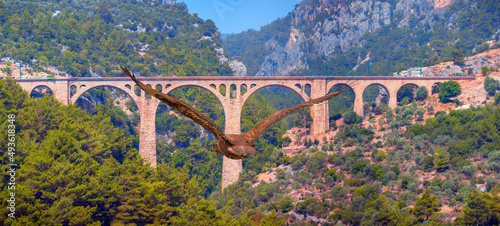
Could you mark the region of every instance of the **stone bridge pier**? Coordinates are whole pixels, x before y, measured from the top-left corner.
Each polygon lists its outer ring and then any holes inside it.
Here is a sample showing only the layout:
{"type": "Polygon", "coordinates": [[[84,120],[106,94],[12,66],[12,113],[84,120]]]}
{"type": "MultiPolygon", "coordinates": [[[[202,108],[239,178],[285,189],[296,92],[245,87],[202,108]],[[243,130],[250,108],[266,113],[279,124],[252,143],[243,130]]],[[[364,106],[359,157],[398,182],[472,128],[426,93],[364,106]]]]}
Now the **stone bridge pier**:
{"type": "MultiPolygon", "coordinates": [[[[225,133],[230,134],[241,134],[241,122],[240,124],[241,116],[241,106],[242,108],[241,98],[233,99],[225,98],[222,105],[224,109],[225,115],[225,133]]],[[[225,156],[223,156],[222,181],[222,189],[223,189],[237,181],[242,170],[242,160],[236,160],[228,158],[225,156]]]]}
{"type": "Polygon", "coordinates": [[[145,92],[141,90],[141,96],[137,100],[137,105],[140,112],[139,139],[139,153],[146,161],[150,163],[152,167],[156,168],[157,163],[156,154],[156,130],[155,123],[156,111],[160,101],[155,98],[146,98],[145,92]]]}

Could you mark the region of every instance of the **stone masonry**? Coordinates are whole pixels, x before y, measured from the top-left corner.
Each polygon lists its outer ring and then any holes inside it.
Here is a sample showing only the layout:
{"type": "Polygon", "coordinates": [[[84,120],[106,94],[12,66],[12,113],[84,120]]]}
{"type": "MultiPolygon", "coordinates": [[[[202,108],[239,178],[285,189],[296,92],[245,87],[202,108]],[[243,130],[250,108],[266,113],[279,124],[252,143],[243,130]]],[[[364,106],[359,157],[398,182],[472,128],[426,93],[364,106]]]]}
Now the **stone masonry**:
{"type": "MultiPolygon", "coordinates": [[[[363,106],[362,94],[369,85],[379,85],[386,90],[389,98],[389,107],[393,108],[397,105],[396,96],[398,90],[404,85],[409,84],[428,87],[429,93],[434,84],[450,80],[476,79],[473,77],[356,77],[354,81],[349,77],[314,77],[309,76],[305,77],[173,77],[164,78],[148,77],[139,78],[140,81],[153,87],[160,85],[164,94],[183,86],[195,86],[203,88],[209,91],[221,102],[225,115],[225,123],[226,133],[233,134],[241,133],[240,121],[242,108],[249,96],[259,89],[270,86],[280,86],[290,89],[305,101],[325,95],[332,87],[338,84],[348,84],[355,96],[354,111],[359,115],[363,115],[363,106]],[[310,97],[305,90],[305,86],[310,86],[310,97]],[[224,86],[226,90],[224,95],[218,91],[224,86]]],[[[129,77],[117,77],[113,78],[66,78],[44,79],[21,79],[17,81],[22,87],[30,93],[37,87],[46,86],[52,90],[56,99],[65,104],[75,103],[78,98],[85,92],[93,88],[104,86],[115,87],[127,93],[136,103],[139,109],[140,117],[140,134],[139,153],[152,167],[156,167],[156,147],[155,114],[160,101],[155,98],[147,98],[143,91],[137,96],[134,91],[135,84],[129,77]],[[70,88],[76,89],[76,93],[70,94],[70,88]]],[[[321,134],[329,130],[327,101],[310,107],[312,122],[311,134],[321,134]]],[[[242,168],[241,160],[234,160],[223,157],[222,189],[237,181],[242,168]]]]}

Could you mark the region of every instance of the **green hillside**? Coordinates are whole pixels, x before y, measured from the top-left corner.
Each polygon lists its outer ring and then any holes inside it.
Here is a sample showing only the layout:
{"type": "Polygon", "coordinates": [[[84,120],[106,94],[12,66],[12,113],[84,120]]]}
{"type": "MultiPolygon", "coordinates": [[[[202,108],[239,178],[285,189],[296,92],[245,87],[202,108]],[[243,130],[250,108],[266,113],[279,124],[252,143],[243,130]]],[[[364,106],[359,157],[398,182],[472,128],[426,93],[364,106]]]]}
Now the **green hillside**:
{"type": "MultiPolygon", "coordinates": [[[[71,66],[71,75],[76,77],[91,76],[91,71],[101,76],[113,76],[113,65],[127,65],[133,71],[145,76],[166,75],[168,65],[169,75],[190,76],[217,75],[219,68],[219,60],[215,48],[221,48],[218,30],[211,20],[204,21],[195,15],[190,14],[184,4],[163,5],[156,1],[106,1],[99,3],[95,1],[61,1],[28,1],[14,0],[12,1],[0,1],[0,56],[13,58],[30,64],[35,71],[43,71],[45,66],[55,66],[61,71],[68,72],[68,62],[71,66]],[[200,40],[204,36],[211,38],[200,40]]],[[[223,74],[231,75],[232,71],[226,63],[223,67],[223,74]]]]}

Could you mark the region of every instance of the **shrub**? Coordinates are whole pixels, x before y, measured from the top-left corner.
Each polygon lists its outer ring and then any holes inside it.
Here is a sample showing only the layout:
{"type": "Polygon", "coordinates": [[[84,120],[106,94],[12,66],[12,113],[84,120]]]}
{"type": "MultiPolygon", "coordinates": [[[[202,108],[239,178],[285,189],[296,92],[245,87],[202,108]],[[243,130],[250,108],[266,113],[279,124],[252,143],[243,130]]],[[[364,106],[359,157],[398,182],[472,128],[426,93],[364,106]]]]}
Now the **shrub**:
{"type": "Polygon", "coordinates": [[[494,79],[489,76],[487,76],[484,81],[483,84],[484,84],[485,92],[486,90],[488,94],[492,96],[495,95],[496,91],[499,87],[499,81],[498,81],[494,79]]]}
{"type": "Polygon", "coordinates": [[[374,113],[377,115],[384,114],[382,113],[386,112],[387,108],[387,105],[383,104],[381,105],[379,105],[374,108],[374,113]]]}
{"type": "Polygon", "coordinates": [[[330,122],[330,127],[334,132],[337,128],[337,126],[336,121],[332,120],[330,122]]]}
{"type": "Polygon", "coordinates": [[[293,199],[290,196],[286,196],[281,199],[279,204],[278,207],[279,208],[285,213],[289,211],[294,207],[293,203],[293,199]]]}
{"type": "Polygon", "coordinates": [[[359,161],[355,163],[354,164],[352,168],[352,171],[351,171],[354,175],[358,173],[359,172],[360,172],[364,171],[365,167],[370,164],[363,161],[359,161]]]}
{"type": "Polygon", "coordinates": [[[416,99],[421,101],[427,98],[428,91],[426,87],[425,86],[421,86],[419,87],[418,88],[416,94],[416,99]]]}
{"type": "Polygon", "coordinates": [[[335,180],[337,180],[338,176],[336,173],[336,169],[329,169],[329,171],[328,169],[324,175],[325,178],[330,177],[334,179],[335,180]]]}
{"type": "Polygon", "coordinates": [[[348,186],[355,187],[359,187],[364,185],[365,183],[366,182],[362,179],[358,179],[354,178],[353,179],[349,179],[346,183],[348,186]]]}
{"type": "Polygon", "coordinates": [[[449,102],[451,97],[454,97],[460,94],[461,92],[461,88],[457,81],[448,81],[443,83],[442,84],[439,90],[439,98],[441,102],[445,103],[449,102]]]}
{"type": "Polygon", "coordinates": [[[500,92],[497,92],[494,97],[495,103],[498,105],[500,102],[500,92]]]}
{"type": "Polygon", "coordinates": [[[355,142],[353,139],[349,139],[345,142],[344,147],[348,147],[352,146],[355,142]]]}
{"type": "Polygon", "coordinates": [[[351,111],[347,111],[343,114],[342,115],[343,120],[344,118],[344,123],[347,124],[351,124],[357,122],[355,121],[356,117],[356,113],[354,111],[350,110],[351,111]]]}
{"type": "Polygon", "coordinates": [[[403,98],[403,100],[399,103],[403,106],[405,106],[405,105],[409,104],[409,99],[410,98],[407,97],[403,98]]]}
{"type": "Polygon", "coordinates": [[[469,177],[474,176],[478,169],[475,165],[466,165],[468,166],[463,166],[460,172],[464,173],[467,177],[469,177]]]}
{"type": "Polygon", "coordinates": [[[486,76],[490,71],[488,67],[485,66],[481,68],[481,73],[484,75],[482,76],[486,76]]]}
{"type": "Polygon", "coordinates": [[[432,171],[434,167],[434,157],[432,156],[426,156],[428,157],[424,158],[423,165],[424,171],[429,172],[427,171],[432,171]]]}

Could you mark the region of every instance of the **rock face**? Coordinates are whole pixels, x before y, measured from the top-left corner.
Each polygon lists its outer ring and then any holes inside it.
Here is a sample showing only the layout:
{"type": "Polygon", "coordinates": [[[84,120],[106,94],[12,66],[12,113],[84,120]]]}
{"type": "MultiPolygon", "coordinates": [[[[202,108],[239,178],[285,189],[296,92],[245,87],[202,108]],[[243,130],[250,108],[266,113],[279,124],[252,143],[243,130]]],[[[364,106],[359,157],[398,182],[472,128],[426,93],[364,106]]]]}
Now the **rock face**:
{"type": "Polygon", "coordinates": [[[379,94],[376,99],[375,102],[377,106],[378,106],[384,103],[388,105],[389,97],[387,90],[383,87],[379,86],[379,94]]]}
{"type": "Polygon", "coordinates": [[[285,75],[292,70],[297,69],[302,69],[306,67],[306,62],[305,55],[303,51],[301,51],[301,45],[305,40],[305,35],[297,29],[292,29],[290,35],[289,39],[285,46],[277,46],[277,42],[271,40],[266,43],[266,47],[274,47],[274,51],[270,55],[266,56],[261,68],[257,75],[262,76],[274,76],[285,75]]]}
{"type": "Polygon", "coordinates": [[[446,62],[440,64],[429,67],[425,67],[419,68],[411,68],[407,70],[401,71],[398,75],[395,71],[394,76],[410,77],[411,76],[419,77],[438,76],[453,76],[464,75],[464,72],[460,66],[456,65],[451,62],[446,62]]]}
{"type": "Polygon", "coordinates": [[[425,77],[432,76],[454,76],[467,75],[469,72],[469,68],[471,73],[480,73],[482,67],[488,67],[500,65],[500,49],[495,49],[490,51],[466,58],[465,59],[465,63],[461,66],[457,65],[452,62],[446,62],[436,65],[429,67],[422,67],[422,72],[420,72],[420,68],[411,68],[407,70],[401,71],[399,74],[394,72],[394,76],[421,76],[425,77]]]}
{"type": "Polygon", "coordinates": [[[233,60],[229,62],[229,65],[231,69],[232,69],[236,76],[243,77],[243,76],[247,76],[247,70],[245,65],[241,62],[236,60],[233,60]]]}
{"type": "Polygon", "coordinates": [[[472,68],[473,73],[477,73],[481,72],[481,68],[486,66],[488,68],[494,65],[496,65],[500,64],[500,50],[497,49],[497,51],[494,50],[489,52],[466,58],[465,64],[465,68],[472,68]]]}
{"type": "MultiPolygon", "coordinates": [[[[425,24],[432,27],[435,16],[442,17],[448,5],[452,4],[455,0],[399,0],[394,6],[384,1],[356,1],[346,6],[337,0],[323,0],[321,1],[305,1],[298,5],[291,13],[291,30],[289,40],[284,44],[280,44],[274,37],[266,42],[265,47],[273,50],[265,59],[256,75],[285,75],[294,70],[308,68],[307,52],[311,58],[326,57],[334,57],[341,51],[345,51],[353,48],[362,47],[365,42],[361,37],[367,33],[371,33],[396,20],[398,21],[398,27],[409,26],[412,17],[420,17],[420,24],[425,24]],[[395,15],[401,18],[394,18],[395,15]]],[[[453,27],[451,21],[459,15],[452,15],[449,28],[453,27]]]]}

